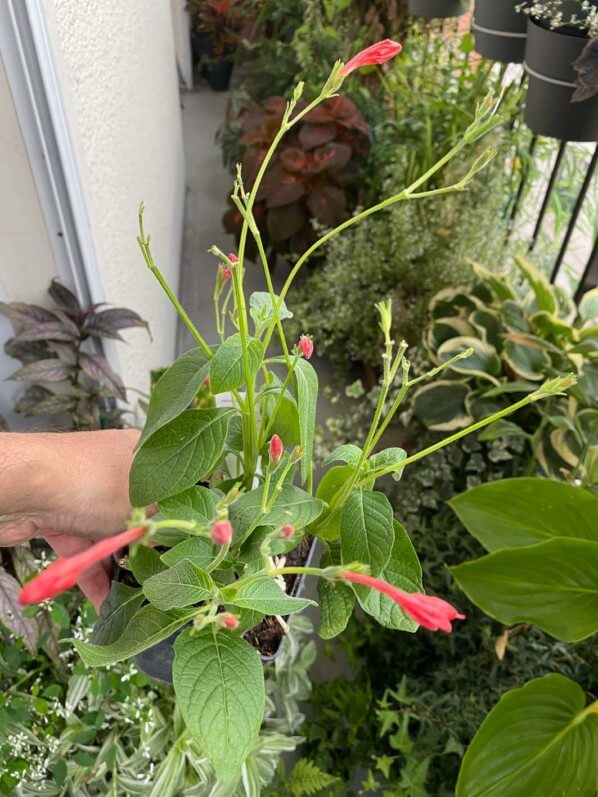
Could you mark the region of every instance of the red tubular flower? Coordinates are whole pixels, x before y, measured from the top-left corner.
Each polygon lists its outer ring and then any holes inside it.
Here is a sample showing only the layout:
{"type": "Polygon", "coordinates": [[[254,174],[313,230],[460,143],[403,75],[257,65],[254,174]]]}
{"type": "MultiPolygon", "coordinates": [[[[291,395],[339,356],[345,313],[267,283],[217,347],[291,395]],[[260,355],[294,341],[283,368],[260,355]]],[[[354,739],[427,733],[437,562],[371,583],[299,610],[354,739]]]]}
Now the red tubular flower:
{"type": "Polygon", "coordinates": [[[346,571],[341,574],[344,580],[362,585],[376,590],[387,596],[397,603],[406,613],[423,627],[433,631],[441,630],[447,633],[452,631],[451,621],[458,619],[465,619],[464,615],[459,613],[451,604],[437,597],[425,595],[421,593],[408,593],[381,580],[365,574],[346,571]]]}
{"type": "Polygon", "coordinates": [[[217,545],[225,545],[231,542],[233,534],[233,530],[229,521],[225,520],[221,521],[218,521],[213,524],[211,528],[211,537],[213,542],[217,545]]]}
{"type": "Polygon", "coordinates": [[[269,458],[271,466],[275,466],[280,460],[284,450],[284,445],[280,437],[276,434],[274,434],[271,439],[269,445],[269,458]]]}
{"type": "Polygon", "coordinates": [[[402,45],[390,39],[385,39],[361,51],[346,63],[342,67],[339,72],[340,77],[345,77],[357,69],[366,66],[381,64],[386,62],[400,53],[402,49],[402,45]]]}
{"type": "Polygon", "coordinates": [[[111,555],[141,538],[148,530],[146,526],[140,526],[104,539],[87,549],[71,557],[57,559],[38,575],[24,586],[19,595],[19,602],[23,605],[36,604],[54,597],[60,593],[74,587],[82,573],[94,564],[111,555]]]}
{"type": "Polygon", "coordinates": [[[302,335],[299,340],[298,347],[299,350],[308,361],[313,354],[314,348],[314,344],[311,338],[305,335],[302,335]]]}

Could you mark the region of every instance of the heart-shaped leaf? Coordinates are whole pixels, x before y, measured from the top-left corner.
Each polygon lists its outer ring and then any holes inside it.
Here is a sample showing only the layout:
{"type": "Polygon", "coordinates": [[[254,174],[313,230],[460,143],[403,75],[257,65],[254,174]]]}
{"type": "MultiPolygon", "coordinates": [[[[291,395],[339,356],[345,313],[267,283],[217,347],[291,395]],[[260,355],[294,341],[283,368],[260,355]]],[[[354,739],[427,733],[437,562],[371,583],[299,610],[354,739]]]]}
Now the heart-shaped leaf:
{"type": "Polygon", "coordinates": [[[215,585],[209,574],[187,559],[183,559],[170,568],[165,569],[144,581],[143,586],[143,591],[148,600],[159,609],[165,610],[174,609],[180,609],[207,600],[215,594],[215,585]]]}
{"type": "MultiPolygon", "coordinates": [[[[237,333],[228,338],[224,342],[216,351],[210,363],[210,388],[213,395],[234,390],[242,386],[245,380],[241,335],[237,333]]],[[[247,342],[247,363],[249,370],[249,375],[253,376],[260,368],[263,355],[263,348],[261,342],[254,338],[249,338],[247,342]]]]}

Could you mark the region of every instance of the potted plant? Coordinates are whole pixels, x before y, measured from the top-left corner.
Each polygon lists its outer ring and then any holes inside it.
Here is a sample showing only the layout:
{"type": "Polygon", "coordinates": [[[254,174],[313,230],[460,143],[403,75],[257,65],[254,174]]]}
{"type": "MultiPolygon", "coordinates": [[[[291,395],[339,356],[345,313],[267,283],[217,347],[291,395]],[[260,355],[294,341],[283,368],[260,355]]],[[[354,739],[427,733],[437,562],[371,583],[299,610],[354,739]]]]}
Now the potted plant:
{"type": "MultiPolygon", "coordinates": [[[[311,364],[315,343],[304,334],[293,348],[287,343],[283,324],[291,316],[284,299],[309,255],[334,235],[384,207],[438,193],[419,189],[444,164],[495,126],[496,102],[482,102],[461,142],[407,188],[328,231],[295,264],[279,296],[274,293],[253,210],[262,179],[279,142],[311,110],[338,93],[345,78],[358,67],[387,61],[400,51],[400,45],[386,40],[365,50],[345,64],[337,62],[317,98],[298,111],[303,85],[297,86],[251,191],[246,191],[239,168],[232,196],[245,221],[237,255],[211,247],[219,263],[214,298],[219,343],[209,345],[181,306],[154,261],[140,208],[138,241],[145,260],[198,344],[183,355],[161,376],[150,398],[147,418],[130,474],[130,497],[135,510],[128,530],[103,540],[77,556],[57,560],[23,588],[21,603],[38,603],[70,587],[90,564],[129,547],[121,565],[131,575],[128,583],[114,582],[91,639],[75,642],[85,663],[94,667],[130,658],[171,637],[174,654],[172,671],[175,694],[189,733],[222,779],[234,779],[257,739],[265,705],[263,668],[258,654],[273,633],[284,634],[283,616],[304,610],[312,601],[289,594],[287,577],[318,577],[322,636],[329,638],[343,632],[355,604],[389,628],[413,633],[418,626],[450,633],[453,621],[464,617],[443,599],[423,594],[420,563],[404,528],[394,517],[389,500],[374,486],[384,475],[399,478],[404,468],[446,445],[522,407],[568,388],[576,381],[569,376],[551,380],[512,406],[411,456],[398,447],[379,450],[380,439],[411,386],[473,353],[468,349],[430,373],[411,380],[405,342],[397,346],[391,336],[391,303],[378,304],[384,339],[382,388],[364,446],[342,445],[323,464],[330,467],[315,486],[313,448],[318,379],[311,364]],[[248,235],[255,237],[268,290],[244,296],[245,254],[248,235]],[[319,567],[289,562],[293,552],[309,537],[319,537],[326,549],[319,567]],[[231,394],[231,407],[186,409],[206,379],[213,395],[231,394]],[[159,513],[151,518],[143,507],[158,504],[159,513]],[[282,354],[270,350],[275,335],[282,354]]],[[[461,191],[490,159],[484,152],[454,188],[461,191]]]]}
{"type": "Polygon", "coordinates": [[[522,63],[524,59],[527,34],[527,22],[524,15],[518,12],[518,8],[521,4],[520,0],[476,0],[471,27],[474,33],[476,51],[487,58],[504,63],[522,63]]]}
{"type": "Polygon", "coordinates": [[[241,0],[190,0],[187,6],[192,18],[192,45],[195,57],[199,64],[205,59],[206,73],[210,87],[215,91],[228,91],[233,65],[234,53],[241,39],[240,34],[245,16],[241,0]]]}
{"type": "Polygon", "coordinates": [[[468,0],[409,0],[408,7],[409,14],[427,19],[456,17],[465,14],[469,8],[469,4],[468,0]]]}
{"type": "Polygon", "coordinates": [[[584,67],[580,60],[585,61],[584,51],[592,38],[598,36],[598,2],[594,0],[542,0],[522,9],[528,16],[528,37],[526,42],[525,63],[529,78],[525,115],[525,121],[536,134],[548,136],[565,141],[598,141],[598,86],[594,86],[593,93],[584,89],[585,80],[584,67]]]}

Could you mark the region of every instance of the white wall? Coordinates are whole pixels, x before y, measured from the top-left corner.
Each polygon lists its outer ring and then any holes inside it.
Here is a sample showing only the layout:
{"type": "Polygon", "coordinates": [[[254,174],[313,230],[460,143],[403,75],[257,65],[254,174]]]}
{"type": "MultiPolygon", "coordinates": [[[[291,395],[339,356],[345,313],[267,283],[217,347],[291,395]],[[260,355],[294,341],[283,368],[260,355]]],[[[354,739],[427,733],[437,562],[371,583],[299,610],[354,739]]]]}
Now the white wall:
{"type": "Polygon", "coordinates": [[[152,235],[155,259],[176,291],[178,284],[185,184],[179,95],[170,0],[43,0],[54,57],[78,164],[105,301],[132,308],[148,319],[154,336],[153,344],[141,329],[125,333],[130,346],[118,345],[118,366],[126,384],[147,391],[149,369],[171,362],[175,344],[175,313],[143,263],[136,243],[138,203],[146,201],[146,226],[152,235]]]}

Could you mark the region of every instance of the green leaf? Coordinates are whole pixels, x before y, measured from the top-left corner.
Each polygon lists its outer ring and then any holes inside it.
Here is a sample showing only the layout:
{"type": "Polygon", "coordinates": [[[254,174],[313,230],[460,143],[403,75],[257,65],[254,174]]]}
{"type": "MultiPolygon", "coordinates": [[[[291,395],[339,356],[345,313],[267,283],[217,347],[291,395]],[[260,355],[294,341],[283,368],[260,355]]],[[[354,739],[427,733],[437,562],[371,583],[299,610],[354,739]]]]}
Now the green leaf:
{"type": "MultiPolygon", "coordinates": [[[[322,477],[316,491],[316,497],[329,504],[355,472],[355,468],[349,465],[344,466],[334,466],[322,477]]],[[[328,513],[328,516],[324,516],[318,525],[317,534],[318,537],[325,540],[335,540],[340,537],[341,529],[341,516],[339,511],[335,513],[328,513]]]]}
{"type": "MultiPolygon", "coordinates": [[[[340,581],[330,582],[324,579],[318,579],[317,588],[320,607],[320,621],[319,636],[323,639],[330,639],[336,637],[344,631],[352,614],[356,599],[353,590],[346,584],[340,581]]],[[[321,556],[320,567],[324,568],[333,565],[340,564],[340,554],[333,556],[327,552],[321,556]]]]}
{"type": "Polygon", "coordinates": [[[191,404],[207,375],[209,370],[209,362],[204,352],[198,347],[183,354],[163,373],[151,393],[145,425],[137,445],[138,449],[150,436],[179,415],[191,404]]]}
{"type": "Polygon", "coordinates": [[[168,637],[193,618],[196,613],[197,609],[162,611],[151,605],[145,605],[136,612],[124,628],[121,636],[111,644],[105,645],[99,645],[79,640],[74,641],[75,646],[84,663],[92,667],[102,666],[130,658],[168,637]]]}
{"type": "Polygon", "coordinates": [[[198,568],[205,569],[210,565],[215,556],[214,544],[206,538],[202,537],[190,537],[176,545],[168,551],[161,555],[161,559],[164,564],[170,567],[185,559],[189,560],[198,568]]]}
{"type": "Polygon", "coordinates": [[[125,628],[133,616],[139,609],[144,599],[142,591],[138,588],[133,588],[116,581],[112,581],[110,593],[101,606],[99,615],[90,638],[92,644],[105,646],[111,644],[121,637],[125,628]]]}
{"type": "MultiPolygon", "coordinates": [[[[321,513],[323,506],[322,502],[296,486],[285,483],[269,514],[261,520],[258,525],[274,527],[291,524],[298,530],[303,528],[315,520],[321,513]]],[[[237,539],[242,536],[257,522],[261,515],[261,505],[263,494],[263,486],[244,494],[230,506],[229,515],[237,539]]]]}
{"type": "MultiPolygon", "coordinates": [[[[256,335],[259,335],[261,330],[270,323],[274,315],[271,295],[267,292],[254,292],[250,295],[249,302],[249,310],[255,326],[256,335]]],[[[284,301],[283,301],[278,312],[278,316],[281,321],[288,319],[293,318],[293,313],[289,311],[284,301]]],[[[275,294],[275,302],[279,297],[275,294]]]]}
{"type": "Polygon", "coordinates": [[[522,336],[517,333],[511,333],[506,341],[503,353],[503,359],[516,375],[525,380],[540,381],[545,379],[551,364],[550,358],[546,351],[538,345],[534,345],[530,338],[533,336],[526,336],[524,341],[522,336]]]}
{"type": "Polygon", "coordinates": [[[189,488],[208,475],[218,462],[223,451],[228,425],[234,411],[229,409],[188,410],[153,434],[139,450],[133,462],[130,474],[130,499],[133,506],[143,507],[155,502],[160,502],[189,488]]]}
{"type": "Polygon", "coordinates": [[[215,518],[217,505],[222,496],[220,492],[201,486],[194,486],[187,490],[164,500],[160,502],[159,506],[161,518],[165,520],[172,519],[189,521],[204,526],[210,525],[215,518]]]}
{"type": "Polygon", "coordinates": [[[21,585],[13,576],[0,567],[0,621],[11,631],[22,639],[26,647],[31,654],[36,654],[39,631],[38,626],[34,618],[23,615],[23,607],[19,601],[19,594],[21,590],[21,585]]]}
{"type": "Polygon", "coordinates": [[[502,419],[491,424],[482,431],[478,436],[478,440],[485,442],[507,437],[527,437],[529,436],[523,429],[513,422],[502,419]]]}
{"type": "Polygon", "coordinates": [[[341,550],[343,563],[361,562],[370,566],[372,575],[377,576],[383,571],[390,558],[394,542],[393,512],[387,497],[383,493],[361,490],[357,490],[351,494],[342,508],[341,517],[341,550]]]}
{"type": "Polygon", "coordinates": [[[355,467],[358,463],[361,457],[362,449],[356,445],[350,444],[346,444],[338,447],[322,461],[322,465],[327,466],[337,461],[343,462],[355,467]]]}
{"type": "MultiPolygon", "coordinates": [[[[243,563],[250,564],[261,559],[260,548],[266,536],[271,533],[272,529],[268,526],[258,526],[251,534],[248,539],[243,545],[238,558],[243,563]]],[[[294,535],[288,539],[284,538],[272,539],[269,543],[270,551],[272,555],[278,555],[287,553],[294,549],[304,537],[304,533],[296,531],[294,535]]]]}
{"type": "Polygon", "coordinates": [[[558,537],[535,545],[499,550],[479,559],[450,568],[451,572],[468,597],[488,615],[507,625],[529,621],[564,642],[576,642],[598,632],[598,542],[558,537]]]}
{"type": "Polygon", "coordinates": [[[128,564],[138,584],[142,585],[146,579],[155,575],[165,569],[158,551],[146,545],[139,545],[136,549],[135,554],[129,557],[128,564]]]}
{"type": "MultiPolygon", "coordinates": [[[[421,566],[408,534],[402,525],[394,520],[395,540],[388,563],[377,576],[383,580],[407,592],[423,592],[421,566]]],[[[406,615],[400,607],[388,597],[374,590],[354,584],[353,588],[364,611],[378,621],[382,626],[392,629],[413,632],[417,630],[418,624],[406,615]]]]}
{"type": "Polygon", "coordinates": [[[216,630],[212,625],[197,633],[187,631],[180,635],[174,645],[173,684],[186,725],[202,751],[210,760],[218,777],[226,781],[236,779],[242,764],[253,748],[258,736],[264,714],[265,694],[263,667],[258,654],[239,636],[223,630],[216,630]]]}
{"type": "Polygon", "coordinates": [[[270,435],[278,434],[288,449],[300,444],[301,436],[298,406],[295,400],[290,394],[286,393],[282,398],[270,428],[270,435]]]}
{"type": "Polygon", "coordinates": [[[555,537],[570,537],[598,541],[598,498],[582,489],[560,482],[532,477],[500,480],[475,487],[451,499],[448,503],[469,532],[489,551],[505,548],[530,545],[555,537]]]}
{"type": "Polygon", "coordinates": [[[439,348],[437,354],[441,362],[446,362],[452,358],[470,348],[474,349],[473,354],[450,365],[450,370],[461,374],[474,376],[497,383],[495,377],[501,373],[501,363],[495,348],[490,344],[475,337],[461,336],[446,341],[439,348]]]}
{"type": "Polygon", "coordinates": [[[414,413],[418,420],[431,430],[444,431],[454,431],[466,427],[473,420],[465,408],[465,400],[470,391],[469,387],[464,383],[445,380],[439,380],[417,390],[413,398],[413,407],[414,413]]]}
{"type": "Polygon", "coordinates": [[[306,359],[299,359],[296,364],[294,372],[297,388],[297,400],[299,413],[300,443],[302,449],[301,468],[301,482],[305,482],[312,466],[313,452],[313,441],[315,429],[317,400],[318,396],[318,379],[315,369],[306,359]]]}
{"type": "Polygon", "coordinates": [[[477,732],[463,759],[456,789],[456,797],[530,797],[534,795],[545,797],[560,797],[574,794],[578,797],[595,797],[598,778],[598,714],[595,707],[585,708],[585,694],[577,684],[560,674],[549,674],[506,693],[486,718],[477,732]]]}
{"type": "Polygon", "coordinates": [[[398,482],[402,474],[403,468],[401,464],[407,455],[404,449],[396,447],[391,447],[375,454],[369,459],[369,465],[372,470],[385,469],[389,467],[394,467],[395,469],[392,473],[392,477],[398,482]]]}
{"type": "Polygon", "coordinates": [[[584,294],[579,304],[578,310],[581,320],[586,323],[595,319],[598,318],[598,288],[593,288],[584,294]]]}
{"type": "Polygon", "coordinates": [[[338,783],[339,778],[330,775],[321,770],[314,762],[304,758],[300,758],[297,762],[288,776],[285,781],[285,786],[289,794],[293,797],[312,797],[332,785],[338,783]]]}
{"type": "Polygon", "coordinates": [[[515,263],[529,284],[535,297],[535,301],[536,309],[546,311],[549,313],[556,313],[558,309],[558,304],[554,288],[544,277],[539,271],[520,256],[515,256],[515,263]]]}
{"type": "Polygon", "coordinates": [[[146,597],[153,605],[162,610],[179,609],[208,600],[216,594],[216,586],[210,575],[187,559],[183,559],[173,566],[146,580],[143,585],[143,591],[146,597]]]}
{"type": "Polygon", "coordinates": [[[240,582],[240,586],[232,585],[221,590],[225,603],[260,612],[267,615],[286,615],[301,611],[311,605],[317,605],[311,600],[291,597],[285,593],[273,578],[266,576],[244,583],[240,582]]]}
{"type": "MultiPolygon", "coordinates": [[[[234,390],[242,386],[245,381],[241,335],[237,333],[228,338],[224,342],[216,351],[210,363],[210,388],[213,395],[234,390]]],[[[263,355],[263,346],[259,340],[252,338],[247,339],[247,352],[249,372],[250,376],[255,375],[261,366],[263,355]]]]}
{"type": "Polygon", "coordinates": [[[510,286],[507,281],[484,267],[480,264],[476,262],[472,262],[471,264],[476,275],[480,280],[489,285],[497,297],[502,300],[516,299],[516,294],[510,286]]]}

